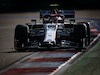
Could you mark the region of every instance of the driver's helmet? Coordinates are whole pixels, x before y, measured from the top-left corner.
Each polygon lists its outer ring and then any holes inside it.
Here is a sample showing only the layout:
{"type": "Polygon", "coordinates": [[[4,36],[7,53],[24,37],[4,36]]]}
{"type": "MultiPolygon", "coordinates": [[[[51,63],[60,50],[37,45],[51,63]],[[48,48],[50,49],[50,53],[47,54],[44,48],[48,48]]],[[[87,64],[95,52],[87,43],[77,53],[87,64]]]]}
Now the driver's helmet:
{"type": "Polygon", "coordinates": [[[52,19],[53,21],[57,19],[55,18],[54,16],[52,19]]]}
{"type": "Polygon", "coordinates": [[[57,16],[55,17],[53,17],[52,20],[53,22],[57,22],[58,18],[57,16]]]}

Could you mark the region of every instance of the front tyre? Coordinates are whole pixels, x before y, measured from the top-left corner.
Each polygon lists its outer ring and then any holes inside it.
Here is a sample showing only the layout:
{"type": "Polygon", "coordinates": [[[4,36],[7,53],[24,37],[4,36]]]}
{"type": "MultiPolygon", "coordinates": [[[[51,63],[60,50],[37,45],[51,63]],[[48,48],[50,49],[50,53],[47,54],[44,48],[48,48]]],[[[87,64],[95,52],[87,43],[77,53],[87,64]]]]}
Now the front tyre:
{"type": "Polygon", "coordinates": [[[29,29],[28,26],[24,25],[17,25],[15,29],[14,42],[14,46],[17,51],[22,51],[22,50],[27,44],[28,37],[28,33],[29,29]]]}

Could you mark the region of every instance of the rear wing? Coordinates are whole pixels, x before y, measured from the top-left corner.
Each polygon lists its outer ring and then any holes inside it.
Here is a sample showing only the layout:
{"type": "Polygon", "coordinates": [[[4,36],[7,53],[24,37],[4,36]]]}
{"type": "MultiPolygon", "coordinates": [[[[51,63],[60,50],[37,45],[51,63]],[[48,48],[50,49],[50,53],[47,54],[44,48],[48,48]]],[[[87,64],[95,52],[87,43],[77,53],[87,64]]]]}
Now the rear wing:
{"type": "Polygon", "coordinates": [[[66,18],[75,18],[75,10],[59,10],[58,12],[59,14],[63,14],[65,17],[66,18]]]}
{"type": "Polygon", "coordinates": [[[44,14],[45,15],[51,14],[51,10],[40,10],[40,18],[43,18],[44,14]]]}
{"type": "MultiPolygon", "coordinates": [[[[75,18],[75,10],[56,10],[57,12],[57,14],[62,14],[66,17],[64,18],[75,18]]],[[[52,10],[41,10],[40,13],[40,18],[41,18],[45,15],[52,14],[51,11],[52,10]]]]}

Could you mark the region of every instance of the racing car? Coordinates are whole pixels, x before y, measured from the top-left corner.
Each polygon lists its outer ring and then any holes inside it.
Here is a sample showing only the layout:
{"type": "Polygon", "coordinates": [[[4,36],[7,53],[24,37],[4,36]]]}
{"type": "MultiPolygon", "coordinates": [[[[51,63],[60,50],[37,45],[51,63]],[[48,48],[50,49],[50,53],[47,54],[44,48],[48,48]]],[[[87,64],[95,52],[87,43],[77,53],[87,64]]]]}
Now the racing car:
{"type": "Polygon", "coordinates": [[[68,9],[68,11],[62,10],[55,10],[54,8],[54,10],[44,11],[44,10],[40,12],[40,18],[42,19],[42,23],[37,23],[36,20],[31,20],[35,23],[27,23],[24,25],[17,25],[15,29],[14,42],[14,48],[18,51],[19,51],[30,48],[34,49],[38,48],[39,49],[55,49],[53,48],[61,49],[65,49],[70,48],[77,49],[81,50],[86,48],[90,43],[90,23],[88,22],[75,22],[75,20],[74,19],[70,19],[69,23],[64,20],[69,17],[70,18],[74,18],[74,10],[69,11],[68,9]],[[53,13],[51,12],[53,11],[53,13]]]}

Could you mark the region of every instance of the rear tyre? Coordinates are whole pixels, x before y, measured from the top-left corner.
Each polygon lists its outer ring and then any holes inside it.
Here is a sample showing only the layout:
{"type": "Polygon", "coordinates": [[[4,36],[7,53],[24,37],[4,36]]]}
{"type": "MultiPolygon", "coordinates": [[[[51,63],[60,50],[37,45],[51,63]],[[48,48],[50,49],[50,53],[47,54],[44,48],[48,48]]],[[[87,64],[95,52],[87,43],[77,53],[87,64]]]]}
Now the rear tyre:
{"type": "Polygon", "coordinates": [[[14,46],[17,51],[23,51],[23,49],[27,44],[28,37],[28,33],[29,29],[28,26],[24,25],[17,25],[15,29],[14,43],[14,46]]]}

